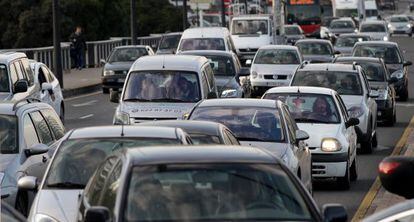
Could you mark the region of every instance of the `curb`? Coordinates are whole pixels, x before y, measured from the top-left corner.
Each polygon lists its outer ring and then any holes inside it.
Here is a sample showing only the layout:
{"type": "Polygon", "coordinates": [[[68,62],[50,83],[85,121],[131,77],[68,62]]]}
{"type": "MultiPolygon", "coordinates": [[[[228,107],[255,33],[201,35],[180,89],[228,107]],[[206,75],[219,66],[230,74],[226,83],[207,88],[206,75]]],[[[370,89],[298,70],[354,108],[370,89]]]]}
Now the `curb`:
{"type": "Polygon", "coordinates": [[[100,84],[96,84],[88,86],[72,89],[64,89],[62,93],[63,93],[63,96],[65,99],[68,98],[85,94],[87,94],[91,93],[96,92],[102,89],[102,84],[98,83],[100,84]]]}

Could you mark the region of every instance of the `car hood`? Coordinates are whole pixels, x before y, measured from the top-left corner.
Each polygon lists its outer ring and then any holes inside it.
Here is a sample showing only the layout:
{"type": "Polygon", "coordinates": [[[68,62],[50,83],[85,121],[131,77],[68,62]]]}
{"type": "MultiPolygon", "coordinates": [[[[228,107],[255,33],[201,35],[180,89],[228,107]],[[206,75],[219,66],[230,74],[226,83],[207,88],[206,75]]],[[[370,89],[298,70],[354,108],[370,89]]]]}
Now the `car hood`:
{"type": "Polygon", "coordinates": [[[252,71],[255,71],[260,74],[294,74],[295,71],[299,65],[295,64],[291,65],[287,64],[288,65],[276,65],[256,64],[252,66],[252,71]]]}
{"type": "Polygon", "coordinates": [[[0,93],[0,101],[4,101],[11,100],[12,96],[12,94],[10,93],[0,93]]]}
{"type": "Polygon", "coordinates": [[[384,37],[388,36],[388,34],[384,32],[365,32],[362,34],[368,35],[370,36],[372,40],[380,40],[380,41],[384,40],[384,37]]]}
{"type": "Polygon", "coordinates": [[[388,87],[388,83],[386,82],[381,82],[369,81],[370,88],[373,90],[382,89],[386,89],[388,87]]]}
{"type": "Polygon", "coordinates": [[[284,143],[269,142],[265,142],[247,141],[243,141],[239,140],[239,143],[240,141],[241,145],[255,147],[264,149],[268,151],[279,158],[282,158],[286,152],[288,148],[288,144],[284,143]]]}
{"type": "Polygon", "coordinates": [[[129,70],[132,65],[134,61],[130,61],[132,62],[120,62],[106,63],[104,69],[109,70],[119,71],[120,70],[129,70]]]}
{"type": "Polygon", "coordinates": [[[271,44],[269,36],[265,35],[232,35],[232,39],[236,48],[238,49],[242,48],[246,48],[257,49],[261,47],[262,46],[271,44]]]}
{"type": "Polygon", "coordinates": [[[131,118],[141,118],[139,117],[148,118],[169,118],[173,119],[177,118],[181,118],[184,114],[189,113],[195,104],[196,103],[156,103],[146,102],[142,103],[136,102],[124,102],[120,110],[129,114],[131,118]]]}
{"type": "Polygon", "coordinates": [[[360,106],[362,104],[363,100],[364,97],[361,95],[341,95],[341,97],[345,104],[347,109],[348,109],[354,106],[360,106]]]}
{"type": "Polygon", "coordinates": [[[305,141],[307,143],[309,147],[320,147],[321,143],[324,138],[338,138],[338,136],[340,132],[340,124],[329,124],[307,123],[297,123],[298,127],[309,134],[309,139],[305,141]]]}
{"type": "Polygon", "coordinates": [[[333,60],[333,56],[329,55],[304,55],[304,60],[310,61],[312,63],[320,63],[331,62],[333,60]]]}
{"type": "Polygon", "coordinates": [[[351,55],[352,53],[353,47],[334,47],[335,51],[339,51],[342,55],[351,55]]]}
{"type": "Polygon", "coordinates": [[[83,190],[40,190],[37,195],[36,208],[32,210],[35,214],[42,214],[50,216],[54,218],[58,221],[65,222],[69,222],[76,221],[78,210],[78,204],[79,198],[83,190]]]}

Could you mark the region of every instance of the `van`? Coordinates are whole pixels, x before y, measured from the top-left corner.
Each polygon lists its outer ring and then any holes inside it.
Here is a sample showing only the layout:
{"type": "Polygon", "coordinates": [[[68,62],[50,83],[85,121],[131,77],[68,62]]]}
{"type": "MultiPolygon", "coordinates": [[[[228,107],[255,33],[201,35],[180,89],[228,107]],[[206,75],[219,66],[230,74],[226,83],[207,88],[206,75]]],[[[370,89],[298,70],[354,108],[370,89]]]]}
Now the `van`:
{"type": "Polygon", "coordinates": [[[154,55],[139,58],[132,66],[126,79],[120,98],[118,92],[111,91],[111,102],[119,102],[114,118],[113,124],[136,124],[141,122],[157,120],[173,120],[182,118],[184,114],[188,113],[196,103],[204,99],[217,98],[218,96],[213,70],[208,59],[200,56],[178,55],[154,55]]]}
{"type": "Polygon", "coordinates": [[[230,33],[228,29],[223,27],[205,27],[203,28],[192,28],[186,29],[183,33],[178,46],[178,52],[182,51],[199,50],[212,50],[227,51],[231,51],[237,53],[232,39],[230,33]]]}
{"type": "Polygon", "coordinates": [[[366,20],[378,20],[378,16],[379,14],[376,1],[374,0],[366,0],[365,3],[365,8],[366,20]]]}

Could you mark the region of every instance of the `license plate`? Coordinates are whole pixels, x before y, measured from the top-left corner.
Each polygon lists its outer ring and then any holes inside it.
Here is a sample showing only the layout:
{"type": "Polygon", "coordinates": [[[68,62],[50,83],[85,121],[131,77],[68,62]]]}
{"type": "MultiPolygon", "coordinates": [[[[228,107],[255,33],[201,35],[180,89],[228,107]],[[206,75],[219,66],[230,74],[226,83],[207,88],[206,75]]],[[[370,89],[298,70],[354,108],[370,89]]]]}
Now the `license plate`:
{"type": "Polygon", "coordinates": [[[270,82],[266,84],[269,86],[274,86],[272,87],[282,86],[285,84],[281,82],[270,82]]]}

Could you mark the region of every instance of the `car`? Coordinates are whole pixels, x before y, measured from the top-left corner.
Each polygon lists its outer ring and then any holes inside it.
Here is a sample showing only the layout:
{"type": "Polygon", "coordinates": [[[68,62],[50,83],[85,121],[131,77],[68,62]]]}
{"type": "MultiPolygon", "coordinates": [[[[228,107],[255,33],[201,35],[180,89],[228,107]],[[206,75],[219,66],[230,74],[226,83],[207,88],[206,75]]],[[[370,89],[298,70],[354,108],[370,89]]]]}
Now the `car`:
{"type": "Polygon", "coordinates": [[[354,46],[356,42],[365,41],[370,41],[372,40],[370,36],[365,34],[351,33],[353,34],[343,34],[336,38],[334,46],[334,50],[340,52],[341,56],[348,56],[352,54],[352,51],[354,46]]]}
{"type": "Polygon", "coordinates": [[[270,88],[277,86],[281,86],[288,85],[292,76],[299,65],[302,63],[303,59],[299,50],[296,46],[278,45],[270,45],[261,47],[257,52],[252,62],[251,66],[251,70],[250,79],[252,90],[252,97],[258,97],[262,96],[265,91],[270,88]]]}
{"type": "Polygon", "coordinates": [[[299,50],[304,60],[313,63],[331,62],[335,56],[335,54],[339,54],[341,52],[335,52],[332,44],[329,40],[313,39],[301,39],[303,40],[298,40],[295,44],[295,45],[299,50]]]}
{"type": "Polygon", "coordinates": [[[336,221],[341,222],[347,220],[347,215],[343,206],[336,204],[323,205],[321,212],[310,195],[296,177],[280,160],[264,150],[249,147],[231,146],[203,146],[150,147],[124,150],[115,153],[103,162],[92,177],[80,199],[78,221],[147,221],[151,220],[164,221],[194,221],[199,220],[238,221],[283,220],[336,221]]]}
{"type": "Polygon", "coordinates": [[[326,64],[305,64],[298,69],[292,79],[290,86],[309,86],[330,88],[337,91],[346,105],[346,108],[350,117],[359,119],[359,123],[355,128],[360,146],[361,151],[372,154],[373,148],[377,146],[377,133],[376,129],[377,125],[377,105],[374,98],[376,95],[371,94],[370,87],[363,69],[357,65],[324,63],[326,64]]]}
{"type": "Polygon", "coordinates": [[[17,211],[11,206],[5,202],[0,202],[1,209],[0,212],[0,221],[11,222],[26,222],[26,218],[20,213],[17,211]]]}
{"type": "Polygon", "coordinates": [[[298,176],[309,191],[312,192],[311,161],[311,157],[310,152],[304,141],[309,138],[308,134],[298,128],[295,121],[291,116],[287,109],[286,105],[277,101],[260,99],[213,99],[211,100],[205,100],[197,104],[188,115],[188,120],[198,120],[211,121],[221,123],[226,126],[231,130],[242,145],[257,147],[264,149],[283,160],[292,172],[298,176]]]}
{"type": "Polygon", "coordinates": [[[353,19],[344,17],[345,18],[339,18],[331,21],[329,27],[328,27],[330,32],[336,36],[338,36],[345,33],[354,33],[358,32],[358,30],[355,23],[353,19]]]}
{"type": "Polygon", "coordinates": [[[405,60],[403,54],[400,49],[397,43],[392,42],[376,41],[371,41],[367,42],[359,42],[355,44],[352,55],[358,57],[375,57],[383,59],[389,72],[391,73],[391,77],[395,77],[399,80],[393,85],[400,100],[404,101],[408,100],[409,93],[408,92],[408,66],[412,65],[412,62],[405,60]]]}
{"type": "Polygon", "coordinates": [[[249,79],[246,79],[245,77],[250,75],[250,69],[242,66],[236,54],[232,52],[228,52],[215,50],[196,50],[192,51],[187,51],[179,53],[181,55],[188,55],[203,56],[210,60],[211,65],[214,73],[215,80],[218,90],[218,95],[223,98],[242,98],[247,97],[248,99],[251,95],[251,88],[249,79]],[[241,78],[244,78],[243,83],[241,78]]]}
{"type": "Polygon", "coordinates": [[[49,105],[45,103],[34,102],[33,99],[29,101],[25,100],[14,102],[6,102],[0,103],[0,160],[1,164],[0,169],[0,191],[2,200],[15,207],[26,216],[27,211],[27,207],[23,202],[32,197],[18,191],[18,180],[25,175],[42,176],[39,169],[45,168],[48,157],[49,145],[60,139],[65,134],[65,129],[59,117],[53,108],[49,105]]]}
{"type": "Polygon", "coordinates": [[[204,99],[217,98],[218,94],[213,70],[208,59],[200,56],[178,55],[156,55],[152,56],[142,57],[135,62],[131,68],[127,77],[125,85],[119,100],[118,94],[111,95],[111,101],[120,103],[117,108],[114,117],[113,124],[135,124],[146,121],[161,120],[169,120],[180,119],[184,114],[189,112],[196,103],[204,99]]]}
{"type": "Polygon", "coordinates": [[[205,28],[192,28],[186,29],[183,33],[178,46],[178,51],[201,50],[210,50],[231,51],[237,54],[237,52],[232,39],[230,33],[228,29],[223,27],[207,27],[205,28]]]}
{"type": "Polygon", "coordinates": [[[101,60],[101,62],[104,66],[102,70],[102,89],[104,94],[109,93],[111,89],[116,91],[121,90],[123,86],[128,72],[134,62],[139,58],[143,56],[150,55],[154,55],[154,53],[150,46],[140,45],[124,46],[115,47],[109,55],[107,60],[101,60]]]}
{"type": "Polygon", "coordinates": [[[175,54],[177,50],[178,44],[181,38],[182,34],[181,32],[176,32],[172,33],[169,33],[163,34],[158,44],[158,47],[156,53],[157,55],[166,54],[175,54]]]}
{"type": "Polygon", "coordinates": [[[363,21],[360,25],[359,29],[359,33],[365,34],[370,36],[372,40],[377,41],[389,41],[390,39],[390,34],[387,25],[388,24],[384,21],[363,21]]]}
{"type": "Polygon", "coordinates": [[[286,40],[288,44],[292,44],[293,45],[295,44],[297,40],[304,39],[305,39],[305,36],[303,31],[299,25],[285,25],[284,27],[286,40]]]}
{"type": "Polygon", "coordinates": [[[65,112],[64,100],[62,90],[59,81],[53,73],[44,63],[38,62],[34,60],[29,60],[31,69],[33,70],[34,76],[34,82],[41,87],[40,97],[40,101],[51,105],[59,116],[62,122],[64,122],[64,116],[65,112]]]}
{"type": "Polygon", "coordinates": [[[396,95],[395,90],[393,84],[399,80],[395,77],[391,77],[385,64],[383,60],[379,58],[361,57],[338,57],[333,63],[351,64],[356,63],[362,67],[365,71],[366,76],[370,86],[371,90],[378,93],[378,97],[374,98],[377,104],[377,121],[381,122],[388,126],[393,126],[396,122],[397,117],[396,112],[396,95]]]}
{"type": "Polygon", "coordinates": [[[35,84],[33,71],[30,67],[29,61],[26,54],[18,52],[0,52],[0,101],[10,100],[17,101],[26,98],[35,98],[39,99],[40,89],[39,85],[35,84]]]}
{"type": "Polygon", "coordinates": [[[388,27],[390,31],[391,35],[398,34],[405,34],[411,37],[412,37],[413,30],[413,26],[411,22],[407,16],[405,15],[394,15],[390,17],[388,21],[388,27]]]}
{"type": "Polygon", "coordinates": [[[72,130],[65,135],[54,148],[54,154],[43,177],[26,176],[19,179],[19,190],[28,191],[37,190],[37,195],[33,202],[28,219],[29,222],[46,220],[67,221],[75,221],[78,202],[78,197],[81,193],[89,179],[100,163],[115,150],[133,147],[160,145],[185,145],[192,144],[191,139],[182,129],[171,127],[153,127],[113,126],[103,126],[99,127],[91,127],[72,130]],[[56,208],[56,206],[62,206],[62,208],[56,208]],[[41,183],[38,187],[38,181],[41,183]]]}
{"type": "Polygon", "coordinates": [[[309,138],[306,143],[307,143],[312,154],[312,175],[313,179],[335,179],[339,188],[345,189],[349,189],[351,181],[356,180],[358,175],[357,168],[356,154],[357,146],[357,137],[354,126],[360,123],[358,119],[349,117],[344,103],[338,93],[334,90],[320,87],[311,87],[301,86],[299,87],[275,87],[267,91],[262,98],[265,99],[279,100],[285,103],[300,129],[309,132],[309,138]]]}

